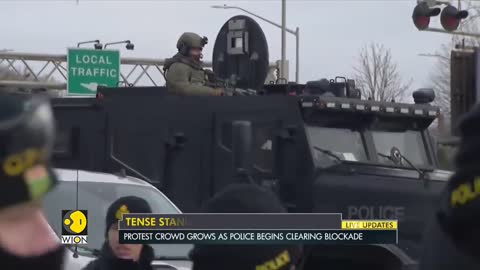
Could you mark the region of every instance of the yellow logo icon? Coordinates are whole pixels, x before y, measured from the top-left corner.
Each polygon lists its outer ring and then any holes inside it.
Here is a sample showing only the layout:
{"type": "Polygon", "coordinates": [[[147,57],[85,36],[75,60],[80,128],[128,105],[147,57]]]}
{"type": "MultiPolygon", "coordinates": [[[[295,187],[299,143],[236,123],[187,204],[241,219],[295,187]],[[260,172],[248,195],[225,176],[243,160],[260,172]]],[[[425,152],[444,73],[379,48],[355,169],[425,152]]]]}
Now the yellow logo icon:
{"type": "Polygon", "coordinates": [[[122,205],[117,211],[116,213],[116,217],[118,220],[122,220],[123,218],[123,214],[130,213],[130,212],[127,207],[126,205],[122,205]]]}
{"type": "Polygon", "coordinates": [[[86,230],[87,226],[87,218],[86,211],[80,210],[71,210],[73,211],[69,211],[64,215],[63,220],[63,228],[68,232],[72,234],[80,234],[86,230]]]}

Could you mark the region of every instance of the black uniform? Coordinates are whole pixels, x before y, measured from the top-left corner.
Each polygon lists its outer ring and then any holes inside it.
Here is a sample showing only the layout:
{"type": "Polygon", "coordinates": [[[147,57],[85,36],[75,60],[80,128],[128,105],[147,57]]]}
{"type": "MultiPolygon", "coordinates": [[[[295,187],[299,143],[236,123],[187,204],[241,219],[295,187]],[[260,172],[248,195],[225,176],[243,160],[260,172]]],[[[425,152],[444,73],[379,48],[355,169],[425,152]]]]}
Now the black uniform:
{"type": "Polygon", "coordinates": [[[58,270],[62,269],[64,260],[65,250],[64,246],[59,246],[58,248],[40,256],[30,257],[20,257],[12,254],[4,250],[0,249],[0,269],[5,270],[29,270],[33,269],[38,270],[58,270]]]}
{"type": "Polygon", "coordinates": [[[153,248],[149,246],[145,245],[142,250],[139,262],[135,262],[131,260],[120,259],[114,256],[107,242],[102,247],[99,258],[89,263],[83,270],[152,270],[151,262],[153,261],[154,255],[153,248]]]}
{"type": "MultiPolygon", "coordinates": [[[[195,245],[190,255],[193,261],[193,270],[237,270],[260,269],[274,269],[270,266],[276,266],[275,270],[288,270],[299,263],[302,254],[302,250],[300,246],[292,245],[195,245]]],[[[252,184],[238,184],[230,186],[212,198],[207,204],[205,208],[205,212],[212,213],[286,213],[287,211],[283,206],[276,195],[270,191],[252,184]]]]}
{"type": "Polygon", "coordinates": [[[105,236],[106,240],[101,249],[99,257],[95,260],[89,263],[83,270],[152,270],[151,264],[154,258],[154,252],[153,248],[147,245],[143,245],[139,260],[136,262],[132,260],[120,259],[114,255],[108,242],[108,231],[111,226],[122,218],[123,213],[150,213],[152,212],[151,208],[147,202],[141,198],[133,196],[127,196],[118,199],[110,205],[107,211],[106,218],[105,236]]]}
{"type": "Polygon", "coordinates": [[[480,185],[480,105],[477,105],[472,111],[465,116],[460,125],[461,141],[455,161],[456,171],[449,181],[442,195],[439,208],[426,235],[425,243],[426,247],[421,268],[426,270],[457,269],[467,270],[474,269],[480,269],[480,185]]]}

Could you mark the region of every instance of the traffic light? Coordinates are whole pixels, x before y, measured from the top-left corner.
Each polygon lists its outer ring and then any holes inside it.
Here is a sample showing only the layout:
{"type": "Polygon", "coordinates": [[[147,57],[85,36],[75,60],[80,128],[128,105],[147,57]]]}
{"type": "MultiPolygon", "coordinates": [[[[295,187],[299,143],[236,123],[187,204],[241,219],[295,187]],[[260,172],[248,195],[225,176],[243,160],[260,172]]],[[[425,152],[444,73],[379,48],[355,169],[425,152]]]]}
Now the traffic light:
{"type": "Polygon", "coordinates": [[[436,16],[440,14],[441,10],[440,8],[432,8],[425,2],[420,2],[415,8],[413,12],[412,18],[415,25],[419,30],[424,30],[428,28],[429,26],[430,21],[430,17],[436,16]]]}
{"type": "Polygon", "coordinates": [[[449,31],[454,31],[458,29],[461,20],[467,18],[468,16],[468,11],[464,10],[459,11],[458,9],[451,5],[447,5],[443,10],[440,17],[442,27],[446,30],[449,31]]]}

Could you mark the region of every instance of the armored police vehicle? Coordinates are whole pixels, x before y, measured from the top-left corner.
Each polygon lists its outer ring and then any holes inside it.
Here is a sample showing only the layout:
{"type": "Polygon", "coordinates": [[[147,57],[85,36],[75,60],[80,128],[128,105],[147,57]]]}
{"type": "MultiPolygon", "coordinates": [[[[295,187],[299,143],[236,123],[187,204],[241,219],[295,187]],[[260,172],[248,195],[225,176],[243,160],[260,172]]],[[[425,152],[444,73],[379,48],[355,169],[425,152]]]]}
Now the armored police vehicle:
{"type": "Polygon", "coordinates": [[[298,84],[264,84],[268,66],[268,48],[264,34],[256,22],[246,16],[235,16],[221,28],[214,47],[213,72],[224,81],[236,76],[236,87],[255,90],[257,94],[249,96],[202,97],[169,96],[165,87],[100,88],[96,98],[61,98],[52,100],[59,130],[55,161],[55,166],[95,171],[114,172],[123,168],[132,174],[149,181],[163,192],[184,212],[198,212],[203,203],[228,184],[239,181],[246,181],[268,187],[275,191],[291,212],[342,212],[344,219],[399,219],[399,246],[315,246],[308,250],[307,265],[318,263],[327,267],[331,262],[336,270],[348,265],[371,267],[375,269],[399,269],[415,263],[420,253],[423,230],[435,207],[439,193],[449,176],[448,172],[438,170],[438,162],[427,129],[438,113],[438,109],[428,104],[435,98],[431,91],[421,90],[414,93],[416,104],[372,101],[361,97],[353,81],[343,78],[298,84]]]}

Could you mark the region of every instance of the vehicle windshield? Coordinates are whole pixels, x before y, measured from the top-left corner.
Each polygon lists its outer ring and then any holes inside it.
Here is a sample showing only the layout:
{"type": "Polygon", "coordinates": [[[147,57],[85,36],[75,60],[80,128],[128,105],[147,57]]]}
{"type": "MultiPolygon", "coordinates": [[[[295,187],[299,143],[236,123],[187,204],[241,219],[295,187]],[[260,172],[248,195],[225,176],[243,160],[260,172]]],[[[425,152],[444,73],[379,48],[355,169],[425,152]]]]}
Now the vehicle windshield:
{"type": "MultiPolygon", "coordinates": [[[[397,148],[404,157],[414,165],[422,167],[428,166],[429,164],[424,142],[420,131],[408,130],[400,132],[380,131],[372,131],[373,141],[378,154],[390,156],[391,148],[393,147],[397,148]]],[[[385,164],[394,164],[391,160],[385,157],[378,155],[379,161],[385,164]]],[[[402,165],[408,167],[407,163],[402,165]]]]}
{"type": "MultiPolygon", "coordinates": [[[[79,245],[78,252],[83,255],[91,256],[94,249],[100,250],[105,240],[105,218],[108,207],[117,199],[124,196],[136,196],[145,199],[150,205],[154,213],[175,214],[180,212],[157,190],[150,187],[128,184],[89,182],[82,181],[78,183],[78,209],[88,210],[88,245],[79,245]]],[[[60,181],[57,187],[44,198],[44,207],[49,223],[58,235],[61,235],[62,218],[61,216],[62,210],[72,209],[76,209],[76,191],[77,183],[74,181],[60,181]]],[[[178,244],[172,244],[164,245],[159,244],[151,246],[154,248],[156,257],[187,257],[192,245],[178,244]]]]}
{"type": "Polygon", "coordinates": [[[306,126],[307,134],[315,159],[324,159],[326,154],[323,150],[327,150],[342,160],[353,161],[367,161],[366,149],[362,139],[361,132],[344,128],[331,128],[316,126],[306,126]]]}

